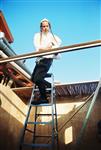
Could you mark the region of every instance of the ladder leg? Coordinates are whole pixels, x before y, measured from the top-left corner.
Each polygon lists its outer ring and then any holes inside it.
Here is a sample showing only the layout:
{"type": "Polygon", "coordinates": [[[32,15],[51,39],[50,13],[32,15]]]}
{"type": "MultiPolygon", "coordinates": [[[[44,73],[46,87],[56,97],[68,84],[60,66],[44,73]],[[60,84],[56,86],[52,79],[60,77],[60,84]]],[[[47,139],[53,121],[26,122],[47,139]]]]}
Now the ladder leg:
{"type": "Polygon", "coordinates": [[[24,125],[22,132],[20,143],[20,145],[19,149],[22,150],[22,146],[24,142],[24,138],[27,126],[27,124],[30,114],[32,106],[31,107],[31,102],[33,98],[34,89],[34,85],[33,88],[30,100],[29,104],[29,108],[28,111],[24,125]]]}
{"type": "Polygon", "coordinates": [[[52,74],[52,84],[51,95],[51,99],[52,107],[51,105],[52,109],[52,147],[53,149],[55,145],[55,141],[56,139],[57,150],[58,148],[58,127],[57,114],[56,102],[55,95],[55,90],[54,81],[54,77],[52,74]]]}
{"type": "Polygon", "coordinates": [[[54,147],[54,141],[55,137],[54,132],[55,132],[55,128],[54,123],[55,125],[54,118],[54,105],[52,105],[52,147],[54,147]]]}
{"type": "Polygon", "coordinates": [[[22,144],[24,141],[25,132],[27,127],[27,124],[29,117],[31,109],[31,105],[30,104],[28,111],[24,125],[22,132],[20,143],[20,148],[18,149],[22,150],[22,144]]]}
{"type": "Polygon", "coordinates": [[[56,139],[57,149],[59,150],[59,146],[58,137],[58,126],[57,113],[56,102],[55,104],[55,126],[56,130],[55,133],[56,139]]]}
{"type": "MultiPolygon", "coordinates": [[[[33,135],[33,143],[35,143],[36,130],[36,124],[34,124],[34,128],[33,135]]],[[[37,120],[37,105],[35,108],[35,116],[34,114],[35,117],[34,122],[38,121],[37,120]]]]}

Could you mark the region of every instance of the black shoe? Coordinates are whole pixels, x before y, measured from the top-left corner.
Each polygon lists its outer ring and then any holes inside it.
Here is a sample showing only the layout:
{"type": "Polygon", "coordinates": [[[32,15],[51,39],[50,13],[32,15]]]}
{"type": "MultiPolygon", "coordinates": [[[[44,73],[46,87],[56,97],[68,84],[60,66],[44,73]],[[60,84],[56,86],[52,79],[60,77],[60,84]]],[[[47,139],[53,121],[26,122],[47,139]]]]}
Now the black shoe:
{"type": "Polygon", "coordinates": [[[44,99],[46,100],[34,100],[30,103],[33,105],[37,105],[47,103],[49,103],[48,100],[44,99]]]}

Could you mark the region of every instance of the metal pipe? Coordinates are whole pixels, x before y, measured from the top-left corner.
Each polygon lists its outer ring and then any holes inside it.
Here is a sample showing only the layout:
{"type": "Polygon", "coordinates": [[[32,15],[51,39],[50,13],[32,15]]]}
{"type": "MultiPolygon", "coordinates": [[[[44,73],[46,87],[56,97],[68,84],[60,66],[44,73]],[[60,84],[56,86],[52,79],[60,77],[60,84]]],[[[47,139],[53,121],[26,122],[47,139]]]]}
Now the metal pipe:
{"type": "MultiPolygon", "coordinates": [[[[2,38],[4,39],[0,39],[0,56],[3,56],[3,59],[6,59],[17,56],[15,52],[11,49],[10,45],[7,43],[6,39],[2,38]],[[3,49],[3,50],[2,51],[2,49],[3,49]]],[[[18,65],[30,75],[31,75],[31,73],[22,62],[23,61],[15,61],[14,63],[18,65]]],[[[1,57],[0,60],[2,59],[1,57]]]]}
{"type": "Polygon", "coordinates": [[[76,145],[78,147],[82,140],[82,138],[84,134],[85,128],[86,130],[87,123],[89,119],[91,113],[96,100],[99,92],[99,90],[101,86],[101,78],[96,89],[93,97],[90,105],[85,118],[83,124],[82,128],[81,129],[80,133],[77,140],[76,145]]]}
{"type": "MultiPolygon", "coordinates": [[[[12,68],[16,68],[14,69],[21,74],[22,74],[23,77],[26,78],[27,81],[31,82],[30,78],[31,80],[31,73],[30,75],[27,71],[26,73],[26,70],[16,63],[14,62],[10,62],[10,64],[14,67],[12,68]]],[[[9,57],[0,50],[0,55],[5,58],[7,58],[9,57]]]]}
{"type": "Polygon", "coordinates": [[[85,49],[88,48],[96,47],[101,46],[101,40],[98,40],[94,41],[88,42],[77,44],[72,45],[68,46],[65,46],[57,48],[47,50],[40,52],[35,52],[21,55],[17,56],[13,56],[8,58],[0,59],[0,63],[6,62],[17,61],[15,60],[27,59],[41,56],[46,55],[60,53],[68,52],[72,51],[85,49]]]}

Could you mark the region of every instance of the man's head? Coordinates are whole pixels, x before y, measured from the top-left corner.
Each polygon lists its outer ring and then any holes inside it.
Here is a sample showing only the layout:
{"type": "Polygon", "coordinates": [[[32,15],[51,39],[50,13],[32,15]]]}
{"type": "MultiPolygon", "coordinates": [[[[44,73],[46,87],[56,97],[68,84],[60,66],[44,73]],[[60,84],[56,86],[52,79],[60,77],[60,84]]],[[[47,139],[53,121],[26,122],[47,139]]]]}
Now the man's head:
{"type": "Polygon", "coordinates": [[[48,20],[46,19],[42,19],[44,20],[41,20],[40,26],[40,30],[41,32],[45,32],[45,33],[49,32],[49,31],[51,28],[51,26],[48,20]]]}

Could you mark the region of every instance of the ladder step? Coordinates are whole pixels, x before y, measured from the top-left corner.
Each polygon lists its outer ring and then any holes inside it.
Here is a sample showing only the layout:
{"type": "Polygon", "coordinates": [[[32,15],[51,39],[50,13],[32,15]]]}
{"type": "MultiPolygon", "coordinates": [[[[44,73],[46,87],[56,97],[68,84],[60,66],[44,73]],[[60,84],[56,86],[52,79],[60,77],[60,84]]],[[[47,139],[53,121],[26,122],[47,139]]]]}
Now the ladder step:
{"type": "MultiPolygon", "coordinates": [[[[35,135],[34,137],[38,138],[47,137],[52,137],[52,135],[35,135]]],[[[54,135],[56,138],[58,134],[54,134],[54,135]]]]}
{"type": "Polygon", "coordinates": [[[49,104],[45,103],[43,104],[31,104],[31,106],[40,106],[38,107],[43,106],[51,106],[55,103],[47,103],[49,104]]]}
{"type": "MultiPolygon", "coordinates": [[[[46,88],[46,91],[53,90],[53,88],[46,88]]],[[[34,89],[34,92],[39,91],[38,87],[37,89],[34,89]]]]}
{"type": "Polygon", "coordinates": [[[52,120],[51,122],[28,122],[25,124],[52,124],[52,120]]]}
{"type": "MultiPolygon", "coordinates": [[[[40,116],[52,116],[52,114],[37,114],[35,115],[40,116]]],[[[53,115],[57,115],[55,114],[53,114],[53,115]]]]}
{"type": "Polygon", "coordinates": [[[52,137],[52,135],[35,135],[34,137],[40,138],[43,137],[52,137]]]}
{"type": "Polygon", "coordinates": [[[23,146],[34,147],[51,147],[53,145],[49,144],[33,144],[23,143],[23,146]]]}
{"type": "MultiPolygon", "coordinates": [[[[52,137],[52,135],[34,135],[34,137],[38,138],[47,137],[52,137]]],[[[35,132],[26,128],[26,132],[27,131],[33,134],[35,132]]],[[[57,136],[56,133],[55,136],[57,136]]]]}

